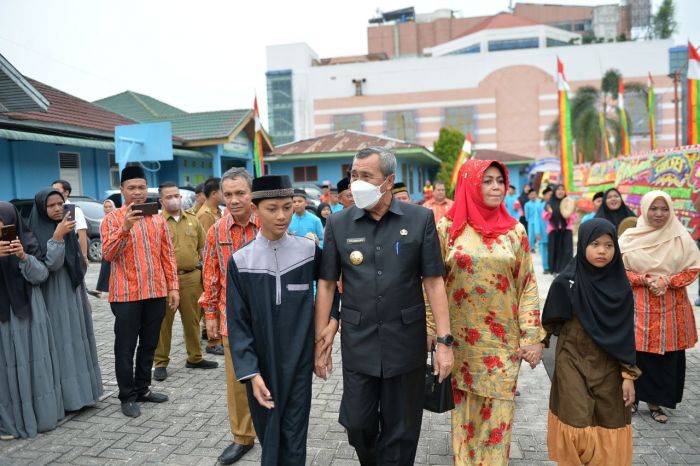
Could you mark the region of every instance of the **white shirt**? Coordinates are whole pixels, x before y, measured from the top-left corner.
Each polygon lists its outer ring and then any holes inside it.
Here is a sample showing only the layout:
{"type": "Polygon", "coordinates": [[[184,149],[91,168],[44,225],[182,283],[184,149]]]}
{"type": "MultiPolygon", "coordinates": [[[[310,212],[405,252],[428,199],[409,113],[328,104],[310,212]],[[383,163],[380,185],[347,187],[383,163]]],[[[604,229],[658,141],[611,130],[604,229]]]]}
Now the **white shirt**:
{"type": "MultiPolygon", "coordinates": [[[[84,214],[80,208],[76,204],[75,213],[75,219],[76,223],[75,228],[76,231],[87,230],[88,228],[86,220],[84,214]]],[[[70,200],[66,200],[64,204],[72,204],[70,200]]]]}

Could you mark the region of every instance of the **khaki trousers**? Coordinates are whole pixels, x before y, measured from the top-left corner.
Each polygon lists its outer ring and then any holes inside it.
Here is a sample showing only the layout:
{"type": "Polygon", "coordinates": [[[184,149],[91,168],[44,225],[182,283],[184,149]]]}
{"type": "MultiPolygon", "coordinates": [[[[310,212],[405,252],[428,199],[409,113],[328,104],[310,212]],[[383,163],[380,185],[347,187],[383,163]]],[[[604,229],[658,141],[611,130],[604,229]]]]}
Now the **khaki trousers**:
{"type": "MultiPolygon", "coordinates": [[[[191,363],[199,363],[202,359],[202,353],[200,344],[199,323],[201,312],[197,302],[203,291],[201,283],[201,272],[196,269],[189,273],[178,275],[180,300],[179,306],[180,316],[183,325],[184,337],[187,354],[187,361],[191,363]]],[[[154,363],[155,367],[167,367],[170,360],[170,355],[172,335],[172,328],[176,311],[171,310],[166,301],[165,316],[161,324],[159,341],[155,353],[154,363]]]]}
{"type": "Polygon", "coordinates": [[[232,363],[231,352],[227,335],[222,337],[225,354],[225,366],[227,390],[227,402],[230,427],[232,433],[234,442],[243,445],[249,445],[253,444],[256,436],[249,407],[246,389],[245,385],[237,381],[232,363]]]}

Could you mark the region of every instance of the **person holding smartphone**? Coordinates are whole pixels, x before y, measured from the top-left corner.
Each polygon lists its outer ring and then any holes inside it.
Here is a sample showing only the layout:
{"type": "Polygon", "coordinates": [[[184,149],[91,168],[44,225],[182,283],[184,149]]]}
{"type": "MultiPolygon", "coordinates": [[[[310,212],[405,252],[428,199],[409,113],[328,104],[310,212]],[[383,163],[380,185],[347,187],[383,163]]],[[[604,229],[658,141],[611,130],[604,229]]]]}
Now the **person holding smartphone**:
{"type": "Polygon", "coordinates": [[[121,171],[121,193],[125,200],[124,205],[106,216],[101,226],[103,258],[111,263],[109,294],[110,305],[115,318],[115,367],[122,413],[130,417],[141,416],[137,401],[161,403],[168,400],[167,395],[153,392],[149,389],[151,382],[151,372],[166,304],[175,311],[179,304],[179,284],[174,249],[169,228],[164,217],[159,215],[144,215],[142,211],[134,208],[134,204],[142,204],[146,201],[148,187],[145,172],[141,166],[128,166],[121,171]],[[136,359],[134,368],[134,355],[137,344],[136,359]]]}
{"type": "Polygon", "coordinates": [[[0,353],[0,415],[0,440],[34,437],[37,433],[52,430],[65,415],[58,372],[59,366],[52,332],[43,295],[38,286],[47,279],[49,273],[45,265],[36,257],[40,252],[37,240],[22,221],[18,212],[12,204],[0,201],[0,228],[13,225],[15,232],[10,242],[7,237],[0,241],[0,342],[3,349],[0,353]],[[6,352],[5,348],[14,348],[6,352]]]}
{"type": "Polygon", "coordinates": [[[89,262],[88,257],[88,246],[89,242],[87,232],[88,226],[84,214],[81,209],[70,202],[69,197],[72,191],[72,186],[67,180],[57,180],[52,183],[52,188],[61,193],[66,206],[74,206],[70,208],[72,217],[75,221],[75,229],[83,256],[85,265],[87,266],[89,262]]]}
{"type": "Polygon", "coordinates": [[[65,210],[62,194],[53,188],[44,188],[36,194],[33,207],[29,219],[29,227],[38,239],[40,253],[36,256],[42,261],[49,271],[49,276],[41,286],[48,308],[49,321],[53,332],[57,355],[60,365],[60,377],[64,407],[69,411],[76,411],[96,403],[103,392],[102,382],[97,353],[90,306],[84,281],[85,273],[84,260],[75,230],[76,223],[71,214],[72,209],[65,210]]]}

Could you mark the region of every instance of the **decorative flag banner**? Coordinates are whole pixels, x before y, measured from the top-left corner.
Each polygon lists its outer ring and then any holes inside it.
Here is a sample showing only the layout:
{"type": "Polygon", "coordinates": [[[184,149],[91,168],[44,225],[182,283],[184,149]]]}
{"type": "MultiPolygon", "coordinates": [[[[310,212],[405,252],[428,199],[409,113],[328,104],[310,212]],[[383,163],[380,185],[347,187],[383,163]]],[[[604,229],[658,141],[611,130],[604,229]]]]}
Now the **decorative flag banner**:
{"type": "Polygon", "coordinates": [[[608,140],[605,127],[605,117],[602,111],[599,111],[599,121],[600,135],[601,145],[603,152],[603,160],[607,160],[610,156],[608,140]]]}
{"type": "Polygon", "coordinates": [[[656,142],[655,119],[655,100],[654,82],[650,72],[649,72],[647,87],[648,85],[647,96],[647,110],[649,122],[650,140],[651,150],[656,150],[656,142]]]}
{"type": "Polygon", "coordinates": [[[574,181],[573,172],[574,168],[573,157],[571,121],[571,114],[568,93],[570,89],[565,77],[563,64],[557,57],[558,89],[559,119],[560,153],[560,158],[561,172],[563,183],[567,192],[571,192],[574,187],[574,181]]]}
{"type": "Polygon", "coordinates": [[[688,105],[687,109],[688,113],[687,124],[687,145],[694,145],[700,143],[700,106],[698,102],[700,95],[700,55],[691,42],[688,42],[688,70],[687,74],[688,92],[688,105]]]}
{"type": "Polygon", "coordinates": [[[621,77],[619,80],[617,104],[621,129],[621,154],[626,155],[630,154],[630,143],[629,130],[627,116],[624,106],[624,83],[621,77]]]}
{"type": "Polygon", "coordinates": [[[265,175],[262,136],[262,126],[261,126],[257,100],[257,96],[254,97],[254,113],[255,129],[254,140],[253,157],[255,176],[258,177],[265,175]]]}
{"type": "Polygon", "coordinates": [[[471,133],[468,133],[465,138],[463,145],[457,160],[454,165],[452,174],[451,179],[451,188],[454,190],[461,167],[465,161],[465,160],[473,158],[474,154],[473,149],[473,141],[471,133]]]}

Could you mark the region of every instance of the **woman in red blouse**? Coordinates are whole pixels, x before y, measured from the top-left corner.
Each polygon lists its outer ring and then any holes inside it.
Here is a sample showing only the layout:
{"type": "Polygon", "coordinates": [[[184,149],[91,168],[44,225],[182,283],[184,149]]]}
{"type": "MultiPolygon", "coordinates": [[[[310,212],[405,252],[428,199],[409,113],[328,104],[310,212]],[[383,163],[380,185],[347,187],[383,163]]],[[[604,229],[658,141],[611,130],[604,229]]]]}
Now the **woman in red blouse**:
{"type": "Polygon", "coordinates": [[[652,418],[657,422],[666,423],[669,419],[660,406],[674,409],[682,399],[685,376],[685,350],[694,346],[698,339],[692,306],[685,288],[694,281],[700,272],[700,253],[690,235],[675,214],[671,197],[662,191],[653,191],[646,194],[641,200],[641,213],[636,228],[627,229],[618,241],[635,297],[635,329],[637,353],[637,364],[643,373],[636,383],[637,399],[647,402],[652,418]]]}

